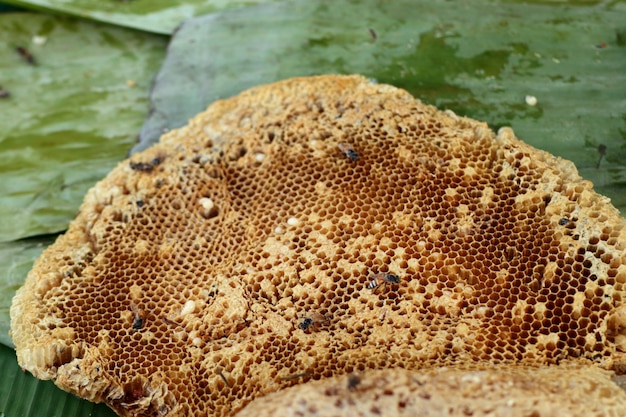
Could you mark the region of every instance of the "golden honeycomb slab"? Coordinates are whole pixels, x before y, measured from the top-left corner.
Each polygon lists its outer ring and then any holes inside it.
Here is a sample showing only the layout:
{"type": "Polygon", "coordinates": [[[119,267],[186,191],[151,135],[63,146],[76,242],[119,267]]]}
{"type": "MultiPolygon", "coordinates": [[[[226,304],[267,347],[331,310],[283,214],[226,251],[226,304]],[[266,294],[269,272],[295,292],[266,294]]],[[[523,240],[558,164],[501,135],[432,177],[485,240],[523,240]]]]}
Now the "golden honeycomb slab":
{"type": "Polygon", "coordinates": [[[249,90],[233,98],[217,102],[183,128],[165,134],[157,145],[121,163],[89,192],[69,230],[41,255],[12,303],[12,335],[20,364],[36,376],[93,401],[104,401],[123,416],[215,416],[232,414],[252,400],[295,384],[374,369],[402,368],[412,370],[448,367],[477,371],[495,366],[542,367],[578,363],[621,372],[626,365],[625,223],[608,199],[595,193],[590,182],[580,179],[573,164],[520,142],[509,128],[494,134],[485,124],[425,105],[402,90],[370,82],[361,76],[325,76],[293,79],[249,90]]]}

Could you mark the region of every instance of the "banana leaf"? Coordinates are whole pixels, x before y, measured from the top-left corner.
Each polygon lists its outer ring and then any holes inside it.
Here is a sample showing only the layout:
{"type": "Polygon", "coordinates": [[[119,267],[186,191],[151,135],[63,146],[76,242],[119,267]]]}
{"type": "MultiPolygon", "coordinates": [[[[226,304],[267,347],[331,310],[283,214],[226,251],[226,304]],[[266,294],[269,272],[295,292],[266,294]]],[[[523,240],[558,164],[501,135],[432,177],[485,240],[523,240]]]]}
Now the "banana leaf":
{"type": "Polygon", "coordinates": [[[30,9],[80,17],[110,24],[127,27],[160,34],[171,34],[182,21],[191,17],[233,8],[268,2],[269,0],[161,0],[154,1],[122,0],[105,1],[99,0],[4,0],[8,3],[30,9]]]}
{"type": "Polygon", "coordinates": [[[10,12],[21,11],[21,8],[14,6],[9,5],[1,3],[0,4],[0,13],[5,13],[10,12]]]}
{"type": "Polygon", "coordinates": [[[22,13],[0,14],[0,87],[0,147],[0,242],[8,242],[30,236],[53,233],[63,230],[75,215],[78,205],[87,189],[108,172],[126,153],[128,148],[136,139],[137,132],[147,111],[147,90],[163,56],[167,38],[119,28],[82,22],[72,19],[22,13]]]}
{"type": "Polygon", "coordinates": [[[184,125],[187,120],[215,100],[233,95],[251,86],[294,76],[328,73],[360,73],[379,81],[405,88],[424,102],[487,122],[493,129],[511,125],[520,138],[530,144],[575,162],[582,176],[594,182],[597,191],[612,198],[613,204],[625,212],[626,203],[626,3],[564,2],[513,3],[505,2],[431,2],[368,0],[336,1],[302,1],[262,5],[194,18],[185,22],[175,34],[168,49],[168,54],[151,93],[152,112],[141,132],[141,142],[134,150],[144,149],[159,138],[161,132],[184,125]]]}

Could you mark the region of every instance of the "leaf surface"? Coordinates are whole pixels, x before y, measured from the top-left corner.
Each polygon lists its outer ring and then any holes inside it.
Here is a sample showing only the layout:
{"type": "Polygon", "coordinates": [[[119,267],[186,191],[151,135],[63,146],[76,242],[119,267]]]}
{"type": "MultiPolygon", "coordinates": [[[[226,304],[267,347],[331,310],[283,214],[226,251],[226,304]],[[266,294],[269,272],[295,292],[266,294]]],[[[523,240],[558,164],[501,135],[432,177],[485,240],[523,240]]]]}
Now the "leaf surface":
{"type": "Polygon", "coordinates": [[[107,173],[126,153],[129,146],[135,141],[138,130],[148,110],[147,93],[152,79],[164,55],[166,38],[125,29],[87,23],[71,19],[24,13],[0,14],[0,87],[10,95],[0,99],[0,221],[0,243],[31,236],[62,231],[74,216],[86,190],[107,173]],[[36,64],[29,64],[15,49],[19,47],[26,49],[36,64]]]}
{"type": "Polygon", "coordinates": [[[152,0],[148,1],[132,0],[112,0],[108,1],[96,0],[5,0],[5,2],[30,9],[69,15],[160,34],[171,34],[182,21],[191,17],[228,9],[269,2],[270,0],[152,0]]]}

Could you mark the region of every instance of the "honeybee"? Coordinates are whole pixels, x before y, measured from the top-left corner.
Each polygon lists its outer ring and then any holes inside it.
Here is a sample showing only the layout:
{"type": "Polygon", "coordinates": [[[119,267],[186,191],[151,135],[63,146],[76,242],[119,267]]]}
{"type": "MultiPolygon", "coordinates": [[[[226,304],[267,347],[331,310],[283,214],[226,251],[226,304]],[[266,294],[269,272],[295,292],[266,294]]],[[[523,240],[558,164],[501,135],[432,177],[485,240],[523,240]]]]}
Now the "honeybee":
{"type": "Polygon", "coordinates": [[[153,170],[154,166],[150,163],[134,162],[130,161],[129,165],[132,170],[143,172],[149,172],[153,170]]]}
{"type": "Polygon", "coordinates": [[[510,262],[511,261],[513,260],[516,254],[516,250],[514,247],[510,246],[508,247],[507,248],[505,253],[506,257],[506,260],[510,262]]]}
{"type": "Polygon", "coordinates": [[[143,327],[145,319],[143,312],[132,300],[130,305],[133,313],[133,319],[132,328],[135,330],[139,330],[143,327]]]}
{"type": "Polygon", "coordinates": [[[389,273],[376,273],[371,276],[371,281],[367,284],[367,288],[375,291],[376,293],[381,286],[384,288],[388,284],[392,285],[400,283],[400,277],[397,275],[389,273]]]}
{"type": "Polygon", "coordinates": [[[316,329],[321,326],[329,322],[328,318],[320,313],[316,312],[309,316],[304,318],[301,323],[300,321],[299,328],[306,332],[309,328],[316,329]]]}
{"type": "Polygon", "coordinates": [[[354,391],[358,386],[361,382],[361,378],[356,374],[350,374],[348,378],[348,388],[350,391],[354,391]]]}
{"type": "Polygon", "coordinates": [[[150,172],[158,165],[163,161],[164,157],[162,156],[158,156],[154,158],[149,162],[130,162],[129,164],[131,169],[136,171],[145,172],[150,172]]]}
{"type": "Polygon", "coordinates": [[[339,150],[351,161],[357,161],[359,157],[357,152],[356,151],[353,147],[353,146],[347,143],[339,143],[338,146],[339,150]]]}

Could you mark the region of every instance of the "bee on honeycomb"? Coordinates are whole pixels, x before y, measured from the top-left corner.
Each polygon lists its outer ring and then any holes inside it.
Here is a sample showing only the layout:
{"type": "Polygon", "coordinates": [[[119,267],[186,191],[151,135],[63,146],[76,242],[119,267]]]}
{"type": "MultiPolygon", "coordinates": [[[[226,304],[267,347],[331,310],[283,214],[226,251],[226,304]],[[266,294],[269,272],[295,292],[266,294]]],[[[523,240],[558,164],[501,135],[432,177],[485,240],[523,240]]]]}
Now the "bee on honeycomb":
{"type": "Polygon", "coordinates": [[[299,323],[299,328],[305,331],[311,329],[315,330],[329,322],[328,318],[320,313],[316,312],[306,317],[299,323]]]}
{"type": "Polygon", "coordinates": [[[353,162],[357,161],[359,157],[357,152],[352,145],[351,145],[347,143],[339,143],[338,146],[339,150],[351,161],[353,162]]]}
{"type": "Polygon", "coordinates": [[[400,283],[400,277],[397,275],[389,273],[377,273],[370,276],[371,280],[367,283],[367,288],[371,290],[375,293],[381,288],[385,288],[387,284],[391,285],[400,283]]]}
{"type": "Polygon", "coordinates": [[[131,305],[131,310],[133,313],[133,317],[132,328],[135,330],[141,330],[144,324],[145,320],[145,316],[142,310],[133,302],[131,302],[130,307],[131,305]]]}

